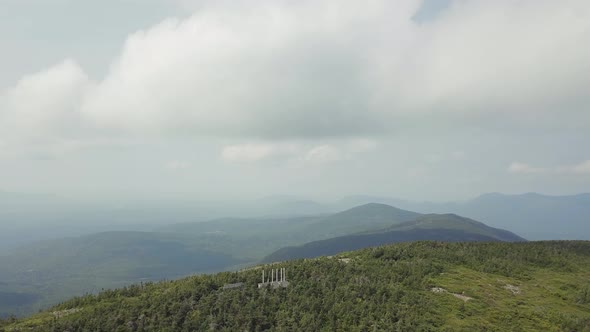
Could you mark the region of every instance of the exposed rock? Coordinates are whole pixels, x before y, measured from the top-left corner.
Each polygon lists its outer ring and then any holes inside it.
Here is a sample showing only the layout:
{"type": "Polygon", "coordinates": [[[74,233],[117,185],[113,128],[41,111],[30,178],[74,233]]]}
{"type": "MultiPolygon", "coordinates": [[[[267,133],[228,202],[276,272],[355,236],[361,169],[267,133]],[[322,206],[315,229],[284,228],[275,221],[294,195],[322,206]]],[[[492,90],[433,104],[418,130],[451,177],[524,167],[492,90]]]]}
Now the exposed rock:
{"type": "Polygon", "coordinates": [[[516,295],[521,293],[521,291],[519,287],[510,284],[506,284],[503,288],[508,290],[512,292],[512,294],[516,295]]]}
{"type": "Polygon", "coordinates": [[[73,309],[69,309],[58,311],[53,311],[52,314],[53,314],[55,318],[59,318],[75,313],[80,311],[82,309],[80,308],[71,308],[73,309]]]}
{"type": "MultiPolygon", "coordinates": [[[[473,299],[471,297],[464,295],[464,291],[462,294],[450,293],[452,295],[457,298],[458,298],[466,302],[473,299]]],[[[434,287],[430,289],[432,290],[431,291],[435,293],[449,293],[446,289],[439,287],[434,287]]]]}
{"type": "Polygon", "coordinates": [[[447,292],[446,290],[440,287],[435,287],[431,288],[431,291],[435,293],[443,293],[447,292]]]}
{"type": "Polygon", "coordinates": [[[473,299],[473,298],[466,296],[462,294],[458,294],[452,293],[453,296],[462,300],[465,302],[466,302],[473,299]]]}

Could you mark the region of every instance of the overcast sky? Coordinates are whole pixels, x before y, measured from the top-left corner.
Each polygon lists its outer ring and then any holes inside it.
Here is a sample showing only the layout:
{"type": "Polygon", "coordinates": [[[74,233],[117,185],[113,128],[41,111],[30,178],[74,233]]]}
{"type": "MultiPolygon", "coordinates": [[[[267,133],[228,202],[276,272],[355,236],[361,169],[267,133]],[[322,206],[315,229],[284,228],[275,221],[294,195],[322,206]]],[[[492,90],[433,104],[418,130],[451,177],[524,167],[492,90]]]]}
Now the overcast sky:
{"type": "Polygon", "coordinates": [[[259,197],[278,193],[325,198],[361,193],[422,200],[451,200],[468,198],[485,192],[566,194],[590,191],[590,0],[366,0],[259,0],[255,1],[159,0],[0,0],[0,191],[48,193],[71,197],[124,197],[206,199],[259,197]]]}

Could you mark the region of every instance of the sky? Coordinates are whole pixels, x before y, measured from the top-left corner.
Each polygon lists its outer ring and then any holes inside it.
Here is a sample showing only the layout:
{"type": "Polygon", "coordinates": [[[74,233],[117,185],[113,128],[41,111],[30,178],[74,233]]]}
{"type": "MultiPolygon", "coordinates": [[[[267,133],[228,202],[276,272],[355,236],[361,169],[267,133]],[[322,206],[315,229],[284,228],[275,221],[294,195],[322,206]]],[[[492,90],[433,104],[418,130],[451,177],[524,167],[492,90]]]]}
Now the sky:
{"type": "Polygon", "coordinates": [[[464,199],[488,192],[566,194],[590,191],[590,33],[590,3],[586,0],[397,0],[299,0],[215,0],[0,0],[0,191],[51,194],[94,199],[119,198],[227,199],[286,194],[317,198],[334,198],[356,194],[382,195],[415,200],[450,201],[464,199]]]}

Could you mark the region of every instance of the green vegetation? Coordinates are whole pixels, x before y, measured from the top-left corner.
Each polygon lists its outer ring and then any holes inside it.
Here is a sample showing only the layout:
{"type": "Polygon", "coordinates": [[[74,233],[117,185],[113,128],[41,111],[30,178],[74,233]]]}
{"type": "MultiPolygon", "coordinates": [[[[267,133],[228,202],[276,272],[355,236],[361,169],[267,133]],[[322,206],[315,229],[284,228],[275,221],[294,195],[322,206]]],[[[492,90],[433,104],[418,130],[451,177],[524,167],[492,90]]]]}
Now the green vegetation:
{"type": "Polygon", "coordinates": [[[505,243],[501,242],[481,243],[414,242],[391,245],[345,253],[335,257],[292,261],[267,266],[266,269],[286,267],[290,286],[284,289],[257,289],[261,271],[259,266],[242,271],[190,277],[181,280],[141,284],[75,298],[31,317],[3,326],[5,331],[169,331],[220,330],[224,331],[289,330],[314,331],[320,330],[457,331],[487,330],[492,331],[590,331],[590,310],[588,282],[590,278],[590,241],[556,241],[552,242],[505,243]],[[223,284],[244,281],[243,288],[223,290],[223,284]]]}

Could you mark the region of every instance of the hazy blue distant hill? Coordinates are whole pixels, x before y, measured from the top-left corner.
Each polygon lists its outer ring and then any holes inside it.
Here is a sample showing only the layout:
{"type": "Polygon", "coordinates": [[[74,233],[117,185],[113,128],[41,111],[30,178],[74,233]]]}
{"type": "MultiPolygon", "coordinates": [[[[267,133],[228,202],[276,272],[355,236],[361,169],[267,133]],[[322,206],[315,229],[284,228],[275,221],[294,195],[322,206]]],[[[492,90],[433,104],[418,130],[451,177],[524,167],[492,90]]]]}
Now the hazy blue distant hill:
{"type": "Polygon", "coordinates": [[[228,255],[208,250],[188,237],[183,237],[173,234],[142,232],[107,232],[91,235],[43,242],[0,255],[0,293],[6,296],[0,296],[0,313],[28,313],[72,296],[143,281],[178,277],[195,273],[218,271],[241,262],[228,255]]]}
{"type": "Polygon", "coordinates": [[[489,193],[465,202],[440,204],[430,203],[410,203],[401,206],[425,213],[454,213],[484,222],[490,226],[509,229],[531,240],[550,239],[590,239],[590,194],[583,194],[564,196],[553,196],[531,193],[516,195],[508,195],[496,193],[489,193]]]}
{"type": "Polygon", "coordinates": [[[431,214],[429,215],[420,215],[414,220],[395,225],[382,230],[358,234],[343,236],[312,242],[299,246],[282,248],[265,258],[263,262],[271,262],[302,258],[311,258],[326,255],[333,255],[341,252],[394,243],[427,240],[434,240],[450,242],[497,241],[519,242],[527,240],[506,230],[493,228],[476,221],[452,214],[441,215],[431,214]]]}
{"type": "Polygon", "coordinates": [[[511,230],[531,240],[572,239],[579,239],[586,240],[590,239],[590,193],[584,193],[573,195],[554,196],[535,193],[516,194],[512,195],[497,193],[488,193],[466,201],[441,203],[437,202],[418,202],[385,197],[361,195],[344,197],[335,204],[341,207],[358,205],[373,202],[388,204],[405,209],[422,213],[453,213],[478,220],[492,226],[511,230]]]}
{"type": "MultiPolygon", "coordinates": [[[[169,272],[177,271],[181,274],[192,271],[196,266],[201,270],[215,269],[234,261],[223,255],[207,251],[189,237],[175,234],[151,232],[106,232],[83,236],[47,241],[13,251],[3,258],[11,260],[10,272],[26,271],[31,268],[40,271],[67,267],[71,269],[75,268],[79,272],[89,269],[94,273],[100,272],[105,265],[110,272],[110,264],[116,261],[124,265],[125,271],[137,271],[129,274],[135,277],[158,278],[169,272]],[[183,266],[175,266],[182,262],[183,266]],[[163,267],[167,271],[159,271],[163,267]],[[151,272],[149,267],[155,267],[151,272]]],[[[5,267],[2,271],[9,269],[5,267]]]]}
{"type": "Polygon", "coordinates": [[[320,215],[319,216],[297,217],[273,217],[251,218],[224,218],[212,220],[204,222],[194,222],[174,224],[163,226],[157,229],[161,231],[189,234],[214,234],[237,235],[245,236],[248,235],[257,235],[269,233],[274,234],[278,232],[283,232],[300,228],[304,225],[312,223],[321,220],[325,217],[320,215]]]}
{"type": "Polygon", "coordinates": [[[75,199],[46,194],[28,193],[13,193],[0,190],[0,251],[12,249],[39,241],[110,231],[153,231],[165,225],[184,223],[193,223],[228,217],[258,219],[262,216],[266,218],[286,218],[336,212],[335,207],[321,204],[304,198],[289,196],[275,196],[252,200],[216,201],[171,200],[167,199],[153,200],[132,199],[120,200],[116,199],[92,200],[75,199]]]}
{"type": "Polygon", "coordinates": [[[12,249],[36,242],[67,237],[86,235],[100,232],[113,231],[149,231],[158,226],[175,222],[192,221],[210,219],[214,213],[213,208],[199,205],[194,202],[172,201],[119,201],[114,199],[110,201],[91,201],[79,200],[50,195],[29,193],[13,193],[0,191],[0,252],[12,249]]]}
{"type": "Polygon", "coordinates": [[[389,205],[371,203],[349,209],[335,214],[284,218],[280,217],[266,218],[225,218],[207,222],[185,223],[170,225],[161,227],[159,231],[194,235],[209,243],[209,248],[243,258],[262,257],[286,245],[299,245],[307,242],[360,232],[382,229],[386,227],[412,220],[421,215],[414,212],[398,209],[389,205]]]}
{"type": "Polygon", "coordinates": [[[350,195],[340,199],[334,203],[339,209],[347,209],[351,207],[363,205],[373,203],[383,204],[393,206],[402,207],[409,210],[413,209],[405,207],[404,203],[406,203],[409,201],[406,201],[389,197],[378,196],[366,195],[350,195]]]}
{"type": "Polygon", "coordinates": [[[379,229],[412,220],[422,215],[415,212],[399,209],[385,204],[373,203],[369,203],[346,210],[326,217],[313,224],[308,226],[308,231],[327,236],[334,236],[359,232],[375,229],[379,229]]]}
{"type": "Polygon", "coordinates": [[[301,197],[288,195],[274,195],[261,198],[251,203],[251,206],[257,209],[260,215],[279,216],[285,217],[302,216],[315,215],[327,213],[332,213],[336,211],[334,206],[332,206],[301,197]]]}
{"type": "Polygon", "coordinates": [[[205,222],[183,223],[160,227],[158,231],[192,236],[195,240],[207,245],[208,248],[229,254],[242,259],[250,259],[254,261],[275,250],[285,245],[299,244],[322,238],[304,230],[307,226],[322,220],[323,216],[313,216],[309,217],[299,217],[283,218],[279,217],[269,218],[224,218],[205,222]]]}

